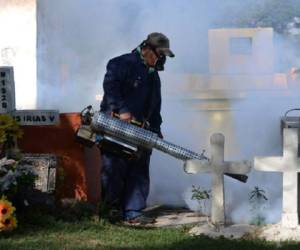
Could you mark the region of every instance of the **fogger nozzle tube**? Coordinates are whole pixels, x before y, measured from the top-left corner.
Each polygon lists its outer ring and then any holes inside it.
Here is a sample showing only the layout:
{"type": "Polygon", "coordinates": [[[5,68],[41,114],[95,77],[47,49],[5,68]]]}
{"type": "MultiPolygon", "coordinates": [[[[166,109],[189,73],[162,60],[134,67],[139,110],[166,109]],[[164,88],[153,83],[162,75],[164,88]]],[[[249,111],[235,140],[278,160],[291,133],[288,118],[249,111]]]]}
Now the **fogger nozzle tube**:
{"type": "Polygon", "coordinates": [[[178,159],[183,160],[194,159],[203,160],[207,160],[207,158],[201,154],[198,154],[194,152],[159,138],[157,134],[139,127],[133,125],[118,119],[110,116],[102,112],[95,112],[91,123],[92,129],[96,132],[100,132],[105,133],[141,147],[150,149],[154,148],[158,150],[166,153],[178,159]]]}
{"type": "MultiPolygon", "coordinates": [[[[191,159],[195,159],[203,161],[208,161],[209,159],[202,154],[198,154],[192,151],[179,146],[159,138],[157,134],[152,132],[123,121],[117,118],[112,117],[102,112],[95,112],[92,121],[91,126],[93,131],[97,133],[105,133],[114,137],[135,145],[141,147],[150,149],[155,148],[160,151],[164,152],[176,158],[184,161],[191,159]]],[[[238,180],[242,182],[246,182],[248,177],[246,175],[234,174],[224,174],[238,180]]]]}

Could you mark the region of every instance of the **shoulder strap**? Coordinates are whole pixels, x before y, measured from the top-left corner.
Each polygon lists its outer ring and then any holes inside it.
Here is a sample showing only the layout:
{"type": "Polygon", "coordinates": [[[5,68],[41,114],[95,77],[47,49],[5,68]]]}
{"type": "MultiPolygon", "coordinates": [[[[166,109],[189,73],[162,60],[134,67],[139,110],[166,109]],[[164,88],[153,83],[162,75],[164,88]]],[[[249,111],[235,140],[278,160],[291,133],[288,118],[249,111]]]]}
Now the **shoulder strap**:
{"type": "Polygon", "coordinates": [[[155,73],[151,73],[149,77],[150,77],[150,81],[152,82],[152,87],[150,92],[147,98],[146,104],[145,110],[146,108],[145,116],[145,120],[148,121],[152,115],[154,111],[155,107],[155,101],[154,99],[155,93],[157,90],[157,88],[155,78],[155,73]]]}

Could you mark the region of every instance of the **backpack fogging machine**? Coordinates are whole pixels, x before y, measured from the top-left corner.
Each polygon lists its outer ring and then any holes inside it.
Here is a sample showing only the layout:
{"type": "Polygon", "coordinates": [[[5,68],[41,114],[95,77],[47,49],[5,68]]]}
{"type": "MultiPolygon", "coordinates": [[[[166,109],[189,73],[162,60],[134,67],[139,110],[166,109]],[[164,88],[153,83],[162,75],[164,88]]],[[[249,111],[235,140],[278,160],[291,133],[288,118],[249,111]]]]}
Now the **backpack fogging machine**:
{"type": "MultiPolygon", "coordinates": [[[[194,159],[206,162],[210,160],[204,155],[204,151],[200,154],[194,152],[190,150],[167,141],[159,137],[157,133],[150,131],[147,126],[134,120],[127,122],[120,120],[117,115],[111,114],[107,114],[103,112],[94,112],[90,105],[81,112],[82,124],[77,132],[76,136],[78,140],[87,146],[92,146],[95,144],[99,145],[100,150],[107,151],[128,159],[134,159],[139,157],[141,150],[149,149],[147,150],[156,149],[183,161],[194,159]]],[[[242,182],[246,182],[248,177],[246,175],[234,174],[225,174],[228,176],[242,182]]]]}

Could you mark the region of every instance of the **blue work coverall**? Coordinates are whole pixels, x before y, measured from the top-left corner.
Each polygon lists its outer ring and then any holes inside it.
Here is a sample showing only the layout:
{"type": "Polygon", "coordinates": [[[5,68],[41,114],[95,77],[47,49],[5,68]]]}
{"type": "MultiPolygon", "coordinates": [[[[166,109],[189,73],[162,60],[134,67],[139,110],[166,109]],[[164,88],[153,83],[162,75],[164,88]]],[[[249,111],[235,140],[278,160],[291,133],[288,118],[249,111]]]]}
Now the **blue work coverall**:
{"type": "MultiPolygon", "coordinates": [[[[126,54],[112,59],[108,62],[103,84],[104,94],[100,109],[101,111],[109,113],[113,112],[120,113],[129,112],[139,121],[143,121],[147,119],[152,130],[160,134],[160,126],[162,122],[160,111],[161,111],[161,85],[158,73],[145,64],[139,50],[134,50],[132,53],[126,54]]],[[[102,152],[102,172],[101,176],[102,188],[104,202],[111,206],[119,207],[123,212],[123,216],[125,220],[132,219],[142,214],[140,211],[146,207],[146,202],[149,192],[149,167],[151,151],[145,150],[138,160],[127,160],[118,156],[106,152],[102,152]]]]}

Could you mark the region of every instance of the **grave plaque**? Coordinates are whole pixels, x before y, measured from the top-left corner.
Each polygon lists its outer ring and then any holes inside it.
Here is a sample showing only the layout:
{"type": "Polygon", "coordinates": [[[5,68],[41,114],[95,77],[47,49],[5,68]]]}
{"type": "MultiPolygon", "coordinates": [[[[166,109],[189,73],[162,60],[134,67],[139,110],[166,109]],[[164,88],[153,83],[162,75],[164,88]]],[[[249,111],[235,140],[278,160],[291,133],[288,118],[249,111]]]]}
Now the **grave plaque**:
{"type": "Polygon", "coordinates": [[[57,110],[17,110],[13,112],[12,111],[12,115],[17,122],[19,122],[20,125],[25,126],[31,125],[32,126],[53,125],[58,124],[59,122],[59,111],[57,110]]]}
{"type": "Polygon", "coordinates": [[[33,166],[36,173],[37,173],[38,177],[36,181],[35,182],[35,188],[43,192],[51,193],[55,190],[56,178],[57,157],[55,155],[47,154],[24,154],[23,157],[22,161],[23,161],[33,166]]]}

